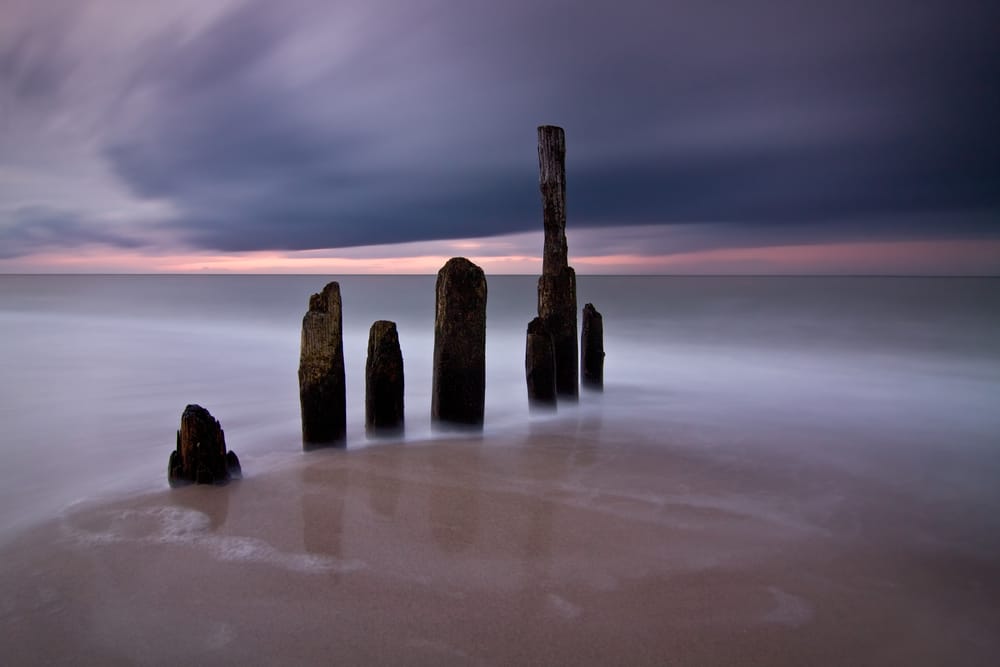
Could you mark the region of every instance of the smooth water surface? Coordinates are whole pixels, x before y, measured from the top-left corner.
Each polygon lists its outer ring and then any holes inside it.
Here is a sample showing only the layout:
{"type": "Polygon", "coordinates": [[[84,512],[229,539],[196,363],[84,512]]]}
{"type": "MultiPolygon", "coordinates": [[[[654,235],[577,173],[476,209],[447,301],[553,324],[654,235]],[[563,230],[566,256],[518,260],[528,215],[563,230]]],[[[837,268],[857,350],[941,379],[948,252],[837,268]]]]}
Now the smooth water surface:
{"type": "MultiPolygon", "coordinates": [[[[1000,474],[1000,280],[924,278],[579,277],[579,306],[592,301],[604,315],[606,362],[604,394],[582,393],[579,406],[562,406],[556,417],[529,416],[524,385],[524,331],[535,312],[535,277],[488,276],[486,435],[522,432],[539,419],[566,421],[611,414],[634,425],[636,433],[669,447],[698,447],[743,457],[762,447],[883,478],[889,484],[923,485],[928,493],[962,507],[997,510],[996,480],[1000,474]]],[[[0,536],[57,512],[74,500],[165,486],[167,460],[184,405],[200,402],[222,422],[229,446],[241,456],[248,477],[301,455],[297,377],[300,324],[309,299],[328,280],[319,276],[0,276],[0,536]]],[[[434,276],[342,276],[348,397],[348,448],[364,446],[364,370],[368,328],[377,318],[397,321],[405,365],[407,442],[429,439],[434,276]]]]}

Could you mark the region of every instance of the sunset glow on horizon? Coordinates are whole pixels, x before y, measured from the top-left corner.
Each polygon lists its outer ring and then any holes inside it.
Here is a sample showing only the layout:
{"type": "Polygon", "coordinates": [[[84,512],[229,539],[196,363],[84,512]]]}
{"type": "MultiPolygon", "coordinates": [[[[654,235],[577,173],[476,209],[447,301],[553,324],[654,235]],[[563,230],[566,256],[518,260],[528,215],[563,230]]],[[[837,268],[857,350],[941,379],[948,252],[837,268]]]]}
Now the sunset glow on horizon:
{"type": "MultiPolygon", "coordinates": [[[[465,256],[491,274],[538,274],[541,270],[541,254],[503,254],[512,244],[508,237],[420,244],[419,253],[414,254],[411,243],[333,251],[150,254],[94,248],[71,254],[53,253],[0,261],[0,273],[251,274],[435,274],[450,257],[465,256]]],[[[963,241],[886,241],[710,249],[648,255],[625,253],[571,255],[571,262],[579,275],[806,275],[1000,275],[1000,241],[979,242],[963,241]]],[[[523,243],[528,235],[541,243],[541,234],[511,236],[523,243]]]]}

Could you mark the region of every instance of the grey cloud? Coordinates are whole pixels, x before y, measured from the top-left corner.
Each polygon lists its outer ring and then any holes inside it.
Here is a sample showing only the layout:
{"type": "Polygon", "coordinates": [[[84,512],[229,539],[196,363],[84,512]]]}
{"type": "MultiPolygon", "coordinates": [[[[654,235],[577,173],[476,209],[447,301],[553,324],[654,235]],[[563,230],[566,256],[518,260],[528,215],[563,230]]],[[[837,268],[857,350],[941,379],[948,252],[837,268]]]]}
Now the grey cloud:
{"type": "Polygon", "coordinates": [[[111,229],[99,222],[85,219],[74,213],[45,207],[26,207],[17,209],[4,216],[4,224],[0,224],[0,259],[14,258],[42,251],[63,250],[94,244],[125,249],[141,248],[146,244],[140,239],[111,229]]]}
{"type": "Polygon", "coordinates": [[[551,121],[567,128],[570,224],[581,227],[647,224],[723,223],[736,232],[714,240],[722,246],[739,239],[995,238],[1000,204],[1000,140],[992,125],[1000,114],[1000,93],[994,83],[1000,47],[991,32],[999,13],[989,3],[887,0],[820,4],[777,0],[718,6],[701,2],[484,2],[317,2],[298,0],[278,8],[271,2],[244,2],[195,35],[169,26],[146,41],[102,140],[104,157],[137,197],[168,201],[178,214],[160,225],[195,247],[221,250],[304,249],[493,235],[536,229],[539,219],[533,127],[551,121]]]}
{"type": "Polygon", "coordinates": [[[55,19],[46,17],[26,27],[11,38],[0,43],[0,93],[11,105],[15,102],[28,103],[39,100],[51,101],[59,96],[65,83],[74,74],[75,62],[62,50],[62,40],[52,38],[65,35],[67,28],[66,18],[55,19]]]}

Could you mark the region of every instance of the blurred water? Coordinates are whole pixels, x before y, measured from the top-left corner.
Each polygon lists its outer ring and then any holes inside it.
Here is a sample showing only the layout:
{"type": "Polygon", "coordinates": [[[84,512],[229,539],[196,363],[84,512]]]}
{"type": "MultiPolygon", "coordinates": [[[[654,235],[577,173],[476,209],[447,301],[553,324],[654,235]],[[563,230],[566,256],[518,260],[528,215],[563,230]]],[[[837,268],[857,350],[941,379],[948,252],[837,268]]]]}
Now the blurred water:
{"type": "MultiPolygon", "coordinates": [[[[584,394],[579,408],[561,409],[557,417],[529,417],[524,386],[524,329],[535,313],[535,277],[488,276],[486,435],[522,433],[540,418],[570,426],[584,415],[603,417],[634,429],[638,437],[672,446],[788,449],[791,455],[816,457],[869,474],[908,475],[915,484],[930,469],[937,471],[931,489],[994,501],[990,492],[1000,469],[1000,279],[846,278],[580,277],[578,305],[593,301],[605,317],[606,389],[604,395],[584,394]]],[[[297,387],[299,327],[311,293],[320,290],[327,279],[315,276],[0,276],[0,534],[55,512],[77,498],[164,486],[167,459],[184,405],[199,402],[223,422],[229,446],[239,453],[249,473],[301,455],[297,387]]],[[[434,276],[341,276],[347,370],[349,447],[365,446],[363,423],[364,369],[368,327],[377,318],[397,321],[405,363],[407,441],[428,438],[433,337],[434,276]]]]}

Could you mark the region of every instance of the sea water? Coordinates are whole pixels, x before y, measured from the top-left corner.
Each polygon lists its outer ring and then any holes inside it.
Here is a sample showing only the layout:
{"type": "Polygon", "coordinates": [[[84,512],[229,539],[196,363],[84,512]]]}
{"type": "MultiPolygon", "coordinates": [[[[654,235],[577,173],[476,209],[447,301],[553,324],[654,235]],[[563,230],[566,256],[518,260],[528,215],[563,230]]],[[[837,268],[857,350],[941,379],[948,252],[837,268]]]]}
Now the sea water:
{"type": "MultiPolygon", "coordinates": [[[[536,312],[536,277],[488,275],[486,438],[523,433],[540,420],[570,429],[582,419],[602,418],[662,447],[694,447],[748,457],[756,450],[821,460],[866,475],[921,486],[944,501],[996,514],[1000,471],[1000,280],[985,278],[737,277],[579,277],[578,306],[592,301],[604,317],[606,360],[604,393],[583,392],[578,406],[562,404],[556,415],[529,414],[524,377],[525,328],[536,312]]],[[[0,540],[25,526],[53,515],[77,500],[166,487],[166,464],[185,404],[200,403],[222,422],[228,445],[240,455],[248,478],[302,455],[297,379],[301,319],[311,295],[333,278],[340,282],[343,299],[349,449],[371,445],[364,435],[364,371],[368,329],[378,318],[396,321],[405,365],[406,441],[417,443],[431,438],[430,403],[435,277],[429,276],[29,276],[0,275],[0,540]]]]}

